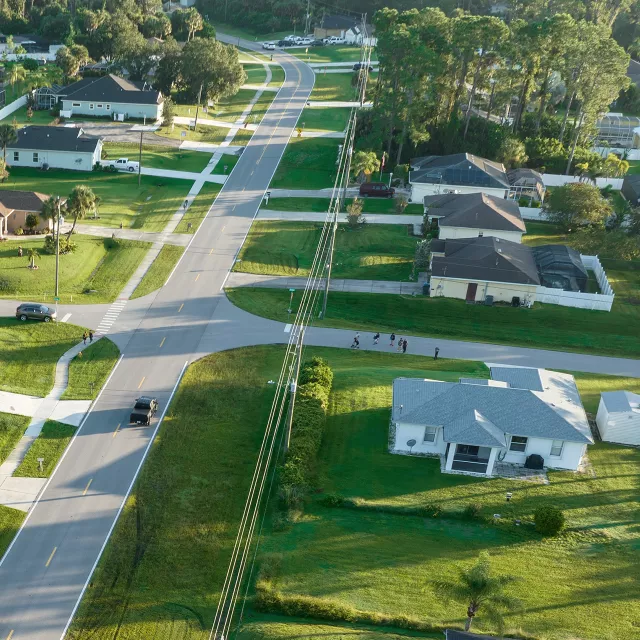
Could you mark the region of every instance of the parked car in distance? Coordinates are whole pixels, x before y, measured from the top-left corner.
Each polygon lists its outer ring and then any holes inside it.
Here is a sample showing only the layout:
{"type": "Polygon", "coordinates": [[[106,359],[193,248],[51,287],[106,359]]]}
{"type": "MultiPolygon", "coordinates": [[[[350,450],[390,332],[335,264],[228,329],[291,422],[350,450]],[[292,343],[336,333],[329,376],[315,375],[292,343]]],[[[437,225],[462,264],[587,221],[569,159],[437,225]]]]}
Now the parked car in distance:
{"type": "Polygon", "coordinates": [[[359,195],[365,198],[370,197],[383,197],[392,198],[395,193],[395,189],[386,185],[386,184],[379,182],[365,182],[360,185],[359,191],[359,195]]]}
{"type": "Polygon", "coordinates": [[[345,39],[337,36],[330,36],[328,40],[328,44],[336,45],[339,44],[343,44],[345,43],[345,39]]]}
{"type": "Polygon", "coordinates": [[[298,42],[298,44],[303,45],[311,45],[313,42],[313,38],[304,37],[306,38],[301,38],[298,42]]]}
{"type": "Polygon", "coordinates": [[[373,68],[369,65],[363,64],[365,63],[358,62],[353,65],[353,69],[354,71],[358,71],[361,69],[366,69],[370,74],[373,70],[373,68]]]}
{"type": "Polygon", "coordinates": [[[16,310],[16,318],[22,321],[25,321],[29,319],[36,320],[40,320],[46,322],[54,321],[57,315],[55,309],[53,309],[44,305],[36,303],[23,303],[18,306],[16,310]]]}
{"type": "Polygon", "coordinates": [[[262,46],[263,49],[268,50],[275,50],[276,46],[274,42],[264,42],[262,46]]]}
{"type": "Polygon", "coordinates": [[[277,42],[277,46],[282,48],[287,47],[293,46],[295,43],[291,41],[287,40],[281,40],[277,42]]]}
{"type": "Polygon", "coordinates": [[[325,39],[314,39],[311,44],[313,46],[325,46],[326,44],[325,39]]]}
{"type": "Polygon", "coordinates": [[[138,398],[130,415],[130,423],[139,424],[148,426],[152,419],[158,408],[158,404],[157,399],[146,396],[142,396],[138,398]]]}

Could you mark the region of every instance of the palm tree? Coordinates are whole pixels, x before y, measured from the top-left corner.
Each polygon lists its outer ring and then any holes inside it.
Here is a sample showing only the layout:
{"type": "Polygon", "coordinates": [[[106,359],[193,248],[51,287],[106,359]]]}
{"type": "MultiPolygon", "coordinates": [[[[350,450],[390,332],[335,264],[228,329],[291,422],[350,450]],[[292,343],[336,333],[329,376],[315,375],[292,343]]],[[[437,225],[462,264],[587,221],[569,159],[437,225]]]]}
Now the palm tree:
{"type": "Polygon", "coordinates": [[[12,125],[8,124],[0,124],[0,144],[3,149],[3,159],[6,166],[6,152],[7,146],[11,145],[17,141],[17,133],[15,129],[12,125]]]}
{"type": "Polygon", "coordinates": [[[27,256],[29,259],[29,263],[28,268],[30,269],[34,269],[36,268],[35,263],[35,259],[40,257],[40,255],[37,249],[31,248],[27,250],[27,256]]]}
{"type": "Polygon", "coordinates": [[[20,65],[14,64],[9,68],[8,79],[12,87],[18,82],[24,81],[27,75],[26,70],[20,65]]]}
{"type": "Polygon", "coordinates": [[[437,595],[447,600],[451,600],[467,605],[467,619],[465,625],[465,631],[469,631],[474,617],[482,609],[490,620],[498,627],[499,632],[503,632],[504,624],[503,611],[517,611],[522,609],[522,604],[520,600],[505,593],[505,588],[519,579],[514,576],[508,575],[492,575],[488,552],[482,552],[475,565],[468,569],[460,569],[457,581],[436,580],[431,583],[437,595]]]}
{"type": "Polygon", "coordinates": [[[68,199],[66,204],[68,212],[73,218],[73,224],[71,229],[68,234],[68,239],[73,234],[77,221],[86,217],[88,213],[95,210],[96,204],[98,199],[90,187],[84,185],[77,185],[72,191],[68,199]]]}
{"type": "Polygon", "coordinates": [[[374,151],[357,151],[353,156],[351,166],[353,173],[357,176],[364,175],[367,180],[369,179],[371,175],[379,168],[379,161],[374,151]]]}
{"type": "Polygon", "coordinates": [[[55,227],[58,223],[59,206],[58,204],[60,199],[59,196],[50,196],[43,204],[42,209],[40,212],[40,217],[47,222],[52,219],[53,223],[52,234],[53,235],[55,231],[55,227]]]}

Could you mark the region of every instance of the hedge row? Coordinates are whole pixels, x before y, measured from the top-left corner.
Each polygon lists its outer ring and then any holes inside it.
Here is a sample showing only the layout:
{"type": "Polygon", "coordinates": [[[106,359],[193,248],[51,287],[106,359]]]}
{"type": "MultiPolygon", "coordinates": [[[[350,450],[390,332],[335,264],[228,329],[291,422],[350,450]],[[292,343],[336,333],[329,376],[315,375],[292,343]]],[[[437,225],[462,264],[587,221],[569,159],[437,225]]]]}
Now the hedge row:
{"type": "Polygon", "coordinates": [[[298,499],[309,489],[317,455],[321,442],[325,423],[329,397],[333,379],[332,370],[322,358],[314,357],[301,368],[295,403],[289,451],[279,471],[280,491],[286,503],[298,499]]]}

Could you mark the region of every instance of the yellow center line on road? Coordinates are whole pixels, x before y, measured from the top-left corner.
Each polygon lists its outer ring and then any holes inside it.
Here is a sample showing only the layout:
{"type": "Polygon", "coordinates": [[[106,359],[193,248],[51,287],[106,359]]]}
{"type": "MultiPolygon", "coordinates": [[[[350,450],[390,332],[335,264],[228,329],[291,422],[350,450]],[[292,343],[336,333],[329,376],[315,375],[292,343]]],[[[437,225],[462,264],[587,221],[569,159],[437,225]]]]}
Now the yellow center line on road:
{"type": "Polygon", "coordinates": [[[47,561],[45,565],[45,567],[48,567],[50,564],[57,550],[57,547],[54,547],[52,552],[47,561]]]}
{"type": "Polygon", "coordinates": [[[159,346],[159,348],[163,348],[162,347],[166,339],[166,337],[163,337],[163,338],[159,346]]]}
{"type": "Polygon", "coordinates": [[[196,282],[199,278],[201,274],[199,273],[198,273],[195,279],[196,282]]]}
{"type": "Polygon", "coordinates": [[[138,386],[138,389],[140,389],[143,384],[146,377],[144,376],[143,376],[138,386]]]}
{"type": "Polygon", "coordinates": [[[115,437],[120,429],[121,423],[119,423],[116,428],[114,432],[112,437],[116,438],[115,437]]]}
{"type": "Polygon", "coordinates": [[[6,639],[7,640],[11,640],[12,636],[13,637],[14,632],[13,628],[9,633],[6,639]]]}
{"type": "Polygon", "coordinates": [[[182,303],[179,308],[178,311],[179,314],[184,306],[184,303],[182,303]]]}
{"type": "Polygon", "coordinates": [[[209,255],[212,255],[214,250],[212,247],[209,253],[209,255]]]}
{"type": "Polygon", "coordinates": [[[92,478],[91,478],[88,483],[84,490],[82,495],[85,496],[87,493],[90,486],[92,482],[92,478]]]}

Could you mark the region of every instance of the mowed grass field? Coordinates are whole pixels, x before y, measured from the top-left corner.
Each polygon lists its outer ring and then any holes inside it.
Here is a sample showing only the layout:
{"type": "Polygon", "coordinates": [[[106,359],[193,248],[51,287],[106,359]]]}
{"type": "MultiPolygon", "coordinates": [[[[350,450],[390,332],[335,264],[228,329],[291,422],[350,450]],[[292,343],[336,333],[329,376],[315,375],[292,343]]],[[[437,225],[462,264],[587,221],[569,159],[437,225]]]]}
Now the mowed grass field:
{"type": "MultiPolygon", "coordinates": [[[[262,204],[261,209],[303,212],[328,212],[331,200],[327,198],[293,197],[289,198],[281,197],[272,197],[267,204],[262,204]]],[[[396,214],[396,200],[392,198],[361,198],[363,205],[363,213],[380,214],[396,214]]],[[[408,204],[402,214],[409,215],[420,215],[424,212],[422,205],[416,204],[408,204]]],[[[344,202],[344,210],[346,213],[346,207],[353,202],[353,198],[346,198],[344,202]]]]}
{"type": "Polygon", "coordinates": [[[81,353],[74,357],[69,364],[69,380],[67,388],[60,399],[64,400],[90,400],[95,399],[121,354],[118,348],[109,338],[103,337],[92,343],[88,343],[81,353]]]}
{"type": "MultiPolygon", "coordinates": [[[[408,280],[412,269],[412,257],[418,239],[410,235],[407,225],[364,225],[356,229],[351,229],[345,224],[339,224],[336,234],[333,277],[338,278],[382,280],[408,280]]],[[[322,225],[317,223],[269,221],[255,221],[239,255],[233,271],[271,275],[287,275],[304,276],[308,274],[322,235],[322,225]]]]}
{"type": "Polygon", "coordinates": [[[336,161],[338,157],[338,150],[341,140],[337,139],[318,139],[292,138],[289,142],[271,183],[271,188],[312,189],[328,188],[333,186],[336,174],[336,161]]]}
{"type": "Polygon", "coordinates": [[[305,131],[337,131],[341,132],[345,130],[348,122],[351,111],[349,108],[313,108],[309,107],[304,109],[299,118],[297,125],[305,131]]]}
{"type": "MultiPolygon", "coordinates": [[[[199,173],[206,167],[210,158],[210,154],[194,151],[183,151],[175,147],[155,145],[143,145],[142,154],[142,163],[143,167],[199,173]]],[[[139,146],[133,143],[112,143],[106,142],[103,147],[108,159],[112,160],[122,157],[127,157],[132,160],[139,161],[139,146]]]]}
{"type": "MultiPolygon", "coordinates": [[[[640,451],[601,443],[589,449],[594,473],[551,472],[549,485],[494,479],[481,479],[440,474],[436,460],[387,454],[392,379],[401,375],[453,381],[461,376],[488,377],[488,369],[481,363],[404,355],[306,347],[305,359],[318,354],[328,360],[335,374],[324,439],[319,459],[317,487],[303,517],[286,531],[271,531],[268,520],[260,553],[277,553],[283,560],[278,586],[282,592],[320,598],[365,610],[404,615],[432,623],[460,625],[465,616],[465,606],[444,603],[433,596],[428,583],[434,576],[453,577],[457,567],[469,566],[483,549],[490,552],[495,570],[523,578],[512,590],[525,601],[525,613],[507,617],[509,627],[530,637],[548,640],[616,640],[633,636],[640,605],[636,598],[638,553],[636,485],[640,467],[640,451]],[[552,503],[565,510],[569,531],[558,538],[542,539],[529,528],[444,518],[423,518],[322,507],[317,500],[329,491],[381,505],[436,505],[450,511],[477,502],[483,515],[528,518],[538,505],[552,503]],[[512,503],[505,505],[505,491],[513,492],[512,503]]],[[[280,369],[283,347],[263,346],[216,354],[191,365],[91,583],[69,636],[75,640],[113,638],[128,640],[147,637],[207,638],[273,391],[267,383],[280,369]],[[216,464],[212,464],[210,452],[216,450],[216,464]]],[[[253,612],[250,601],[240,638],[382,638],[388,628],[359,628],[310,620],[289,619],[253,612]]],[[[580,375],[579,389],[628,385],[640,392],[640,382],[580,375]]],[[[493,630],[480,614],[476,621],[479,629],[493,630]]],[[[399,632],[405,637],[425,634],[399,632]]]]}
{"type": "Polygon", "coordinates": [[[352,82],[354,75],[353,73],[337,73],[327,74],[317,73],[315,79],[314,87],[309,98],[312,101],[354,101],[356,98],[356,90],[352,82]]]}
{"type": "Polygon", "coordinates": [[[162,287],[184,252],[185,248],[181,246],[169,245],[168,244],[163,246],[156,258],[151,265],[136,288],[131,296],[132,299],[144,296],[162,287]]]}
{"type": "Polygon", "coordinates": [[[50,476],[76,431],[76,427],[63,424],[48,419],[44,425],[42,431],[30,447],[25,457],[14,473],[14,477],[46,478],[50,476]],[[39,458],[43,459],[42,472],[40,469],[39,458]]]}
{"type": "Polygon", "coordinates": [[[189,180],[168,179],[142,175],[140,188],[138,184],[138,176],[126,173],[84,172],[57,170],[42,171],[37,169],[16,167],[11,169],[9,178],[0,185],[0,189],[37,191],[49,195],[59,195],[67,198],[74,187],[81,184],[89,186],[100,199],[98,207],[99,219],[87,218],[82,223],[118,228],[121,222],[125,228],[143,229],[147,231],[161,231],[183,201],[192,184],[189,180]]]}
{"type": "MultiPolygon", "coordinates": [[[[59,257],[59,296],[62,303],[101,303],[113,301],[133,274],[151,246],[149,242],[122,240],[113,245],[111,239],[81,235],[75,235],[73,239],[77,246],[74,252],[59,257]]],[[[0,281],[2,285],[0,297],[52,304],[55,290],[55,256],[44,252],[44,236],[27,236],[25,240],[7,242],[0,245],[0,281]],[[39,257],[34,260],[38,270],[29,269],[28,250],[33,248],[39,252],[39,257]],[[23,247],[23,257],[17,256],[18,245],[23,247]]]]}
{"type": "MultiPolygon", "coordinates": [[[[177,233],[195,233],[202,221],[206,216],[221,188],[219,184],[206,182],[202,187],[198,194],[182,217],[174,232],[177,233]],[[191,223],[191,228],[188,227],[191,223]]],[[[224,155],[218,166],[224,171],[224,155]]]]}
{"type": "Polygon", "coordinates": [[[45,396],[53,386],[55,374],[55,366],[59,358],[68,350],[81,341],[84,328],[68,323],[23,322],[11,317],[1,317],[0,322],[0,342],[3,346],[0,350],[0,390],[38,396],[45,396]]]}

